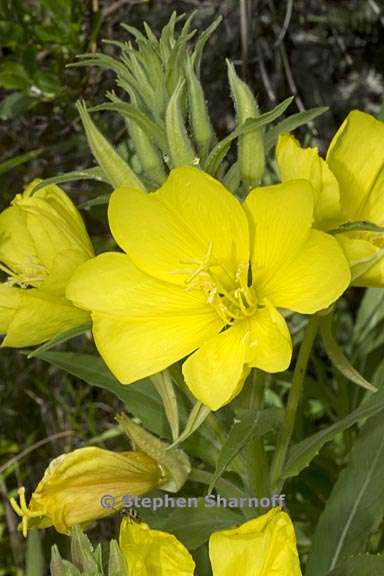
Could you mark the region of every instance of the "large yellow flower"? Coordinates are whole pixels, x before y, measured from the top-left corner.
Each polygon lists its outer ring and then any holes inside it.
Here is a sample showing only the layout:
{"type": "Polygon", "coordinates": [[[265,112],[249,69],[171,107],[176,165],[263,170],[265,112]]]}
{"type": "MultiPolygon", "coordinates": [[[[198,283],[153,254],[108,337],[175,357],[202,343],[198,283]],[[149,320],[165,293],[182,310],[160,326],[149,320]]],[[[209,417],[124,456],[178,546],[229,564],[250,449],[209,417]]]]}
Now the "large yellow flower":
{"type": "MultiPolygon", "coordinates": [[[[317,148],[302,148],[295,138],[287,134],[282,135],[279,140],[276,152],[276,158],[281,177],[285,181],[300,178],[306,178],[311,182],[314,190],[315,212],[315,225],[322,229],[329,229],[344,223],[367,221],[384,227],[384,124],[368,114],[358,111],[351,111],[331,141],[325,161],[319,156],[317,148]]],[[[351,231],[336,235],[352,267],[371,260],[373,264],[366,272],[354,280],[354,285],[367,286],[384,286],[384,259],[374,262],[384,247],[384,234],[367,231],[351,231]]]]}
{"type": "Polygon", "coordinates": [[[54,185],[48,186],[32,193],[38,181],[33,181],[22,194],[17,194],[11,205],[0,214],[0,268],[9,278],[0,285],[0,333],[6,333],[2,346],[22,347],[38,344],[64,331],[82,324],[88,320],[88,316],[84,311],[74,307],[65,297],[65,286],[77,266],[93,256],[94,252],[83,222],[79,213],[67,195],[58,187],[54,185]]]}
{"type": "MultiPolygon", "coordinates": [[[[289,516],[276,507],[266,514],[245,523],[238,527],[213,533],[209,541],[209,556],[211,561],[213,576],[283,576],[302,576],[296,544],[294,528],[289,516]]],[[[129,576],[193,576],[195,567],[193,560],[187,549],[173,535],[166,532],[151,529],[145,524],[138,524],[124,518],[120,531],[120,546],[129,568],[129,576]]]]}
{"type": "Polygon", "coordinates": [[[111,370],[122,383],[128,384],[159,371],[192,353],[182,367],[187,384],[196,398],[213,410],[227,403],[240,391],[247,367],[256,367],[269,372],[284,371],[290,363],[292,347],[288,327],[278,307],[310,314],[327,307],[339,297],[349,284],[350,276],[348,264],[337,242],[324,232],[312,230],[313,196],[310,183],[300,180],[252,190],[244,206],[216,180],[192,166],[173,169],[164,186],[150,195],[138,190],[119,188],[113,193],[109,207],[109,223],[115,240],[126,253],[105,253],[79,267],[67,287],[67,296],[76,305],[92,312],[93,331],[97,347],[111,370]]]}
{"type": "Polygon", "coordinates": [[[33,493],[28,506],[26,504],[24,487],[19,489],[20,505],[12,497],[11,502],[14,509],[22,518],[21,528],[26,537],[28,527],[45,528],[52,526],[60,533],[69,534],[71,526],[86,523],[105,517],[124,506],[123,496],[139,496],[157,487],[162,479],[162,472],[157,462],[147,454],[135,451],[118,453],[95,447],[85,447],[55,458],[45,472],[44,476],[33,493]]]}

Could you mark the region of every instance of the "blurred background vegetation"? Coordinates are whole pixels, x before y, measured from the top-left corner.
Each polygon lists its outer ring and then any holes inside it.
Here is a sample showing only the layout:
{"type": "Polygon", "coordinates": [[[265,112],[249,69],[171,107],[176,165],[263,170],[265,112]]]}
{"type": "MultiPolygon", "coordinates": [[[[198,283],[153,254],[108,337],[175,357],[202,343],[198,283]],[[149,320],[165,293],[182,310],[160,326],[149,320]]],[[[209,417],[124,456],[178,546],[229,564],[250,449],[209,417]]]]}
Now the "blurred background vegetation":
{"type": "MultiPolygon", "coordinates": [[[[114,53],[114,45],[103,45],[102,39],[127,40],[130,35],[119,25],[123,22],[141,28],[144,19],[157,33],[168,20],[172,11],[187,12],[198,9],[194,22],[195,27],[205,28],[221,13],[224,18],[219,31],[210,40],[203,64],[203,80],[212,116],[220,136],[233,127],[232,105],[226,80],[225,58],[230,58],[253,89],[264,112],[293,93],[295,100],[290,113],[325,104],[331,108],[305,135],[324,150],[333,133],[350,109],[359,108],[380,116],[382,112],[384,78],[384,0],[191,0],[179,1],[157,0],[0,0],[0,171],[1,209],[5,208],[27,181],[85,168],[93,164],[74,104],[79,97],[93,104],[103,101],[104,92],[114,87],[114,76],[99,69],[67,67],[81,53],[101,50],[114,53]]],[[[50,459],[67,450],[89,443],[100,443],[109,438],[107,446],[125,447],[120,437],[114,437],[113,416],[120,406],[111,397],[36,360],[28,361],[22,353],[2,349],[0,356],[0,496],[0,576],[23,574],[25,544],[16,529],[17,521],[7,504],[8,495],[14,495],[19,484],[26,484],[28,492],[35,486],[50,459]]],[[[314,471],[305,471],[300,480],[306,502],[297,501],[295,513],[299,516],[310,500],[314,525],[338,471],[328,463],[333,460],[342,466],[344,444],[327,447],[327,458],[318,459],[314,471]]],[[[340,417],[351,409],[348,399],[336,408],[325,394],[324,404],[311,400],[311,381],[304,412],[309,418],[298,423],[309,433],[317,427],[322,418],[340,417]]],[[[125,125],[117,115],[104,113],[98,120],[104,132],[119,148],[126,145],[125,125]]],[[[84,182],[65,187],[78,204],[105,191],[102,183],[84,182]]],[[[96,242],[106,234],[104,207],[96,207],[85,214],[88,227],[96,242]]],[[[342,327],[346,335],[351,328],[355,309],[353,303],[345,304],[342,327]]],[[[299,544],[305,551],[311,526],[304,526],[299,544]]],[[[316,368],[327,386],[327,369],[319,362],[316,368]]],[[[105,522],[99,530],[101,536],[108,534],[111,525],[105,522]]],[[[92,345],[83,338],[82,351],[92,345]]],[[[45,534],[45,547],[49,546],[51,535],[45,534]]]]}

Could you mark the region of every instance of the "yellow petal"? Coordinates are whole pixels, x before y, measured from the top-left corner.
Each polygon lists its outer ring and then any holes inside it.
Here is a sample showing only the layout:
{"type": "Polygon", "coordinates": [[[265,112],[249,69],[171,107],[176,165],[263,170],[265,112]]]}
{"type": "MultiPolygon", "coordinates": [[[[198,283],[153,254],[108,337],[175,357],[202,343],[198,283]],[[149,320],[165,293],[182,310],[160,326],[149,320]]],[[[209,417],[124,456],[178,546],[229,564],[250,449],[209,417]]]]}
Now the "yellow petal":
{"type": "MultiPolygon", "coordinates": [[[[22,274],[26,266],[32,267],[34,263],[38,263],[38,258],[35,246],[26,225],[26,216],[20,208],[15,206],[6,209],[0,213],[0,262],[2,262],[10,269],[18,274],[22,274]]],[[[32,285],[36,284],[32,281],[32,285]]]]}
{"type": "Polygon", "coordinates": [[[316,227],[323,229],[329,229],[336,226],[341,217],[340,212],[340,195],[338,182],[326,163],[320,156],[317,148],[302,148],[297,140],[292,136],[288,134],[282,134],[279,138],[276,150],[276,159],[280,175],[283,181],[299,179],[306,179],[312,184],[314,195],[314,219],[316,227]]]}
{"type": "Polygon", "coordinates": [[[279,312],[271,306],[259,309],[247,322],[249,331],[248,342],[248,349],[246,357],[246,362],[249,366],[258,368],[270,373],[285,371],[289,366],[292,354],[292,344],[290,334],[286,322],[279,312]]]}
{"type": "Polygon", "coordinates": [[[296,253],[288,260],[281,267],[269,281],[265,283],[259,296],[266,296],[273,305],[307,314],[311,314],[326,308],[340,297],[349,285],[351,278],[350,269],[344,254],[335,238],[323,232],[312,230],[296,253]]]}
{"type": "MultiPolygon", "coordinates": [[[[362,238],[355,237],[350,237],[346,234],[338,234],[336,237],[342,247],[351,267],[365,263],[374,258],[380,249],[371,242],[362,238]]],[[[374,264],[365,272],[357,278],[351,283],[355,286],[370,287],[384,287],[384,262],[381,257],[380,261],[374,264]]]]}
{"type": "Polygon", "coordinates": [[[81,310],[76,308],[67,300],[63,297],[55,296],[38,289],[31,289],[29,290],[19,289],[20,298],[19,305],[8,327],[7,334],[2,343],[2,346],[19,347],[34,346],[52,338],[57,335],[85,323],[89,320],[89,314],[81,310]]]}
{"type": "Polygon", "coordinates": [[[31,526],[46,527],[48,522],[55,527],[57,531],[68,534],[71,526],[102,518],[123,507],[124,503],[123,496],[141,495],[151,490],[160,483],[161,471],[156,461],[143,452],[124,452],[118,453],[95,447],[85,447],[58,457],[51,462],[32,496],[28,507],[31,526]],[[112,496],[105,504],[101,501],[103,496],[112,496]]]}
{"type": "Polygon", "coordinates": [[[109,222],[115,240],[139,268],[151,275],[166,281],[181,284],[200,267],[209,262],[218,262],[221,274],[224,266],[229,273],[235,273],[241,261],[247,262],[249,245],[247,219],[240,204],[234,196],[225,189],[221,183],[198,169],[191,167],[173,169],[164,185],[156,192],[148,195],[140,191],[123,188],[117,189],[112,195],[109,207],[109,222]]]}
{"type": "Polygon", "coordinates": [[[101,355],[111,370],[122,383],[127,384],[160,371],[193,351],[203,342],[218,332],[223,327],[223,322],[199,292],[187,292],[185,288],[166,283],[149,276],[139,270],[126,255],[117,253],[106,253],[88,261],[77,270],[67,288],[67,297],[77,305],[92,311],[93,331],[95,342],[101,355]]]}
{"type": "Polygon", "coordinates": [[[120,537],[119,541],[120,547],[127,561],[129,569],[129,576],[193,576],[195,567],[195,564],[190,554],[181,542],[172,534],[166,532],[150,529],[146,523],[136,523],[126,517],[122,522],[120,530],[120,537]]]}
{"type": "Polygon", "coordinates": [[[247,321],[239,321],[231,327],[203,344],[183,365],[183,373],[187,385],[196,398],[212,410],[216,410],[231,401],[240,391],[244,382],[244,365],[248,347],[247,340],[247,321]]]}
{"type": "Polygon", "coordinates": [[[236,528],[216,532],[211,535],[209,543],[209,553],[213,571],[213,576],[273,576],[302,576],[296,545],[296,540],[292,522],[286,513],[275,508],[266,514],[247,522],[236,528]]]}
{"type": "Polygon", "coordinates": [[[245,203],[250,223],[251,235],[251,255],[253,284],[257,285],[266,281],[285,263],[295,255],[305,239],[311,227],[313,219],[313,193],[311,184],[304,180],[293,180],[285,183],[266,187],[255,188],[251,191],[245,203]]]}
{"type": "Polygon", "coordinates": [[[20,305],[21,289],[16,288],[5,284],[0,284],[0,333],[4,333],[7,332],[8,328],[14,317],[20,305]]]}
{"type": "Polygon", "coordinates": [[[370,220],[384,225],[384,155],[383,151],[384,131],[384,123],[365,113],[355,110],[349,114],[334,137],[329,148],[327,156],[327,163],[338,180],[340,188],[342,210],[346,220],[370,220]]]}

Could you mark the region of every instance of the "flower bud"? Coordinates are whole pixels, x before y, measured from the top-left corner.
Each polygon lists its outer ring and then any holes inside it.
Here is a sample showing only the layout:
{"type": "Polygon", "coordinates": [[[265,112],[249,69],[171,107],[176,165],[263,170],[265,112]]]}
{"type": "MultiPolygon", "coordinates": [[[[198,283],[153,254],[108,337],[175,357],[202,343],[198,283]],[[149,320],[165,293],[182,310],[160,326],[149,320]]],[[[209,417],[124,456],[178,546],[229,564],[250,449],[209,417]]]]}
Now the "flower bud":
{"type": "Polygon", "coordinates": [[[122,428],[127,434],[135,446],[142,451],[158,462],[162,469],[163,475],[160,488],[170,492],[177,492],[184,484],[191,470],[191,468],[188,456],[181,449],[169,447],[171,446],[163,442],[143,428],[124,415],[120,415],[116,419],[122,428]]]}
{"type": "Polygon", "coordinates": [[[8,334],[1,345],[20,347],[38,344],[58,334],[87,322],[90,315],[74,307],[64,296],[66,285],[76,268],[94,255],[93,248],[80,215],[70,199],[58,186],[52,185],[44,187],[33,193],[39,181],[34,180],[25,190],[23,194],[17,194],[11,205],[0,214],[0,268],[8,277],[7,281],[0,285],[0,331],[8,334]]]}
{"type": "MultiPolygon", "coordinates": [[[[261,129],[255,129],[254,131],[244,134],[239,137],[239,149],[238,153],[241,178],[248,188],[256,186],[259,184],[263,176],[265,168],[265,157],[263,137],[261,129]]],[[[227,60],[228,70],[228,77],[236,109],[238,126],[241,126],[248,118],[256,118],[260,115],[256,100],[247,84],[238,77],[232,63],[227,60]]]]}
{"type": "Polygon", "coordinates": [[[11,504],[16,513],[22,517],[21,528],[25,537],[29,527],[46,528],[53,525],[59,533],[69,534],[71,527],[97,520],[123,508],[124,504],[123,496],[139,496],[157,487],[161,481],[161,469],[155,460],[142,452],[125,452],[117,453],[95,447],[85,447],[60,456],[51,462],[42,479],[33,493],[28,506],[25,499],[25,488],[19,488],[20,503],[11,497],[11,504]]]}
{"type": "Polygon", "coordinates": [[[183,116],[183,99],[185,84],[185,80],[180,81],[170,99],[166,113],[166,129],[170,154],[173,167],[188,165],[193,165],[199,162],[194,150],[186,129],[183,116]]]}

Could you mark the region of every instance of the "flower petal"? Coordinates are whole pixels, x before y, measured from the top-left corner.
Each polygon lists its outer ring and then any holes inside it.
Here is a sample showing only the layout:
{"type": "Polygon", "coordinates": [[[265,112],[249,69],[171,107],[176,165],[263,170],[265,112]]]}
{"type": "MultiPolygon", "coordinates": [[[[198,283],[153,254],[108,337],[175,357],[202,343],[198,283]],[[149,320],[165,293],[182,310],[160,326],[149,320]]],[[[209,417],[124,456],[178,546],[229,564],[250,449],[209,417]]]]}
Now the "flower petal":
{"type": "Polygon", "coordinates": [[[346,220],[370,220],[384,225],[384,123],[365,113],[355,110],[349,114],[337,132],[332,141],[327,154],[327,163],[336,177],[340,186],[342,210],[346,220]]]}
{"type": "Polygon", "coordinates": [[[189,552],[182,543],[178,541],[174,535],[166,532],[150,529],[148,525],[144,523],[136,523],[128,518],[124,518],[121,525],[119,542],[120,547],[127,561],[129,568],[129,575],[134,576],[193,576],[195,568],[195,564],[189,552]]]}
{"type": "Polygon", "coordinates": [[[247,350],[247,321],[240,321],[218,335],[212,338],[204,344],[191,356],[187,359],[183,366],[183,374],[187,385],[196,398],[212,410],[216,410],[228,403],[240,392],[244,382],[244,367],[247,350]]]}
{"type": "Polygon", "coordinates": [[[39,289],[19,289],[20,299],[19,305],[8,327],[7,333],[1,345],[4,346],[16,347],[34,346],[52,338],[61,333],[86,323],[89,319],[89,314],[75,307],[65,298],[52,295],[39,289]]]}
{"type": "Polygon", "coordinates": [[[322,229],[329,229],[336,226],[340,219],[340,195],[338,182],[325,161],[319,155],[318,148],[302,148],[297,140],[291,134],[282,134],[279,138],[276,150],[276,159],[280,175],[283,181],[287,181],[297,179],[305,179],[310,181],[312,185],[314,193],[314,218],[316,226],[322,229]]]}
{"type": "Polygon", "coordinates": [[[311,314],[326,308],[340,297],[350,283],[351,275],[348,263],[336,239],[323,232],[312,230],[299,249],[275,274],[264,286],[259,296],[266,297],[274,306],[286,308],[306,314],[311,314]]]}
{"type": "Polygon", "coordinates": [[[253,283],[259,285],[274,275],[277,270],[296,254],[306,237],[311,227],[313,219],[313,190],[309,182],[304,180],[293,180],[285,183],[266,187],[258,187],[251,191],[245,203],[251,227],[251,254],[253,283]]]}
{"type": "Polygon", "coordinates": [[[231,273],[235,272],[241,261],[247,262],[249,246],[247,219],[239,202],[221,183],[198,169],[191,167],[182,167],[173,170],[164,185],[156,192],[150,194],[125,188],[119,188],[112,195],[109,207],[109,222],[115,240],[139,268],[151,275],[171,283],[182,284],[200,266],[209,262],[216,261],[231,273]]]}
{"type": "Polygon", "coordinates": [[[215,532],[211,535],[209,543],[209,554],[214,576],[273,576],[302,576],[296,544],[295,532],[291,521],[288,515],[277,508],[273,508],[270,512],[249,521],[236,528],[215,532]]]}
{"type": "Polygon", "coordinates": [[[289,366],[292,354],[292,344],[290,334],[286,322],[280,313],[271,306],[259,309],[247,322],[249,332],[248,341],[248,350],[246,356],[246,362],[249,366],[258,368],[270,373],[285,371],[289,366]]]}
{"type": "Polygon", "coordinates": [[[67,297],[77,305],[92,312],[93,332],[98,350],[111,370],[122,383],[127,384],[155,373],[174,363],[193,351],[203,342],[219,332],[223,325],[222,321],[200,292],[190,292],[183,288],[156,279],[140,271],[125,254],[117,253],[105,253],[83,264],[75,273],[67,288],[67,297]]]}
{"type": "Polygon", "coordinates": [[[20,306],[20,302],[22,291],[21,289],[4,284],[0,284],[0,334],[7,332],[8,328],[16,313],[19,306],[20,306]]]}

